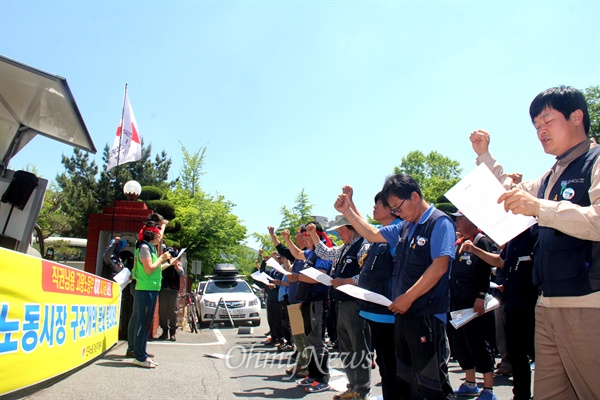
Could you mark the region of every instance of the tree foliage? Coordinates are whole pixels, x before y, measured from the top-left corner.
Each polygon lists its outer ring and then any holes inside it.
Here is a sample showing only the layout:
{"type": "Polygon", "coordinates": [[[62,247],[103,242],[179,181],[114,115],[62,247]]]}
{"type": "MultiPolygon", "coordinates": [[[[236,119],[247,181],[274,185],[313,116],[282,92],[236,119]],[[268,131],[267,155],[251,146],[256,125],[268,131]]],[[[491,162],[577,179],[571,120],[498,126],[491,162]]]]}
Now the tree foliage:
{"type": "Polygon", "coordinates": [[[588,104],[588,108],[590,119],[590,124],[589,137],[595,138],[598,143],[600,143],[600,85],[590,86],[584,90],[584,95],[586,99],[588,104]]]}
{"type": "MultiPolygon", "coordinates": [[[[303,189],[296,197],[294,206],[290,209],[284,205],[281,208],[280,212],[282,216],[282,220],[276,230],[277,233],[287,228],[292,234],[298,231],[300,226],[309,222],[313,221],[313,217],[311,213],[313,206],[310,204],[308,196],[303,189]]],[[[263,234],[255,232],[252,236],[261,243],[261,248],[270,254],[270,253],[275,250],[268,232],[263,234]]]]}
{"type": "Polygon", "coordinates": [[[181,143],[181,147],[183,156],[183,162],[180,171],[179,180],[178,182],[184,190],[188,192],[193,198],[200,187],[200,177],[205,174],[203,171],[205,155],[206,155],[206,147],[201,147],[199,150],[192,154],[181,143]]]}
{"type": "Polygon", "coordinates": [[[234,204],[226,200],[221,195],[214,198],[201,191],[197,191],[195,197],[190,197],[188,192],[179,187],[169,194],[168,199],[176,205],[177,213],[182,229],[178,232],[169,235],[169,238],[176,240],[188,249],[186,251],[188,260],[202,260],[202,274],[210,273],[216,263],[229,262],[239,265],[241,252],[239,248],[240,244],[246,237],[246,228],[240,224],[238,217],[230,212],[234,204]]]}
{"type": "Polygon", "coordinates": [[[66,171],[55,178],[60,192],[60,204],[57,204],[58,208],[57,212],[63,215],[58,218],[64,218],[68,219],[69,225],[67,229],[59,234],[74,237],[87,237],[88,216],[92,213],[100,212],[101,207],[97,200],[96,193],[98,184],[95,178],[98,171],[95,161],[91,160],[88,153],[76,148],[70,159],[63,155],[61,161],[64,166],[66,171]]]}
{"type": "Polygon", "coordinates": [[[74,222],[73,217],[60,211],[61,204],[63,204],[65,196],[65,193],[60,190],[55,182],[52,181],[46,191],[43,204],[37,222],[41,229],[44,237],[55,236],[64,236],[65,232],[69,231],[74,222]]]}
{"type": "Polygon", "coordinates": [[[394,167],[394,174],[403,173],[409,174],[419,183],[424,199],[430,202],[434,202],[445,193],[460,180],[460,175],[462,171],[459,162],[444,156],[436,151],[432,151],[426,155],[420,151],[412,151],[402,158],[400,166],[394,167]]]}

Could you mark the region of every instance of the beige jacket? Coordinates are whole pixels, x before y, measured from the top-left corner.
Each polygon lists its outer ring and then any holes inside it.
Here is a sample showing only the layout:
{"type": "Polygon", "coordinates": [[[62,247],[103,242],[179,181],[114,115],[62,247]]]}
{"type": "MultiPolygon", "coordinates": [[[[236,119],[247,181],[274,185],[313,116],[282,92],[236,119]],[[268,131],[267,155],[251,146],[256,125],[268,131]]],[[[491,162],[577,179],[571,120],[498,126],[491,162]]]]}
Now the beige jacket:
{"type": "MultiPolygon", "coordinates": [[[[550,171],[550,177],[544,197],[540,202],[538,221],[539,226],[551,227],[576,238],[600,242],[600,156],[596,161],[593,167],[590,189],[588,191],[591,203],[590,207],[582,207],[567,201],[556,201],[548,199],[548,193],[555,184],[564,170],[571,162],[598,144],[589,139],[575,146],[564,158],[557,157],[557,161],[550,171]]],[[[507,189],[517,188],[525,191],[537,197],[542,182],[546,174],[536,180],[522,182],[515,185],[510,177],[504,173],[503,168],[494,158],[489,151],[476,158],[477,165],[484,163],[503,185],[507,189]]],[[[543,306],[554,307],[573,307],[600,308],[600,291],[586,296],[576,297],[559,297],[549,298],[542,296],[538,304],[543,306]]]]}

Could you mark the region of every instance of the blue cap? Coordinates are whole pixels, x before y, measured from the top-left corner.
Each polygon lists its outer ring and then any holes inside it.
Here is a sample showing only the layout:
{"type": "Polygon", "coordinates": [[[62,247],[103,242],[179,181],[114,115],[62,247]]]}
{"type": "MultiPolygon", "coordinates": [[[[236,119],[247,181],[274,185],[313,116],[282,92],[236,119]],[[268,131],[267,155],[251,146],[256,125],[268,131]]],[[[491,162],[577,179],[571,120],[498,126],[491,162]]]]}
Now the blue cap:
{"type": "MultiPolygon", "coordinates": [[[[114,247],[113,253],[119,253],[126,248],[127,244],[127,241],[123,239],[120,239],[119,241],[114,247]]],[[[111,246],[113,244],[115,240],[113,238],[110,243],[111,246]]]]}

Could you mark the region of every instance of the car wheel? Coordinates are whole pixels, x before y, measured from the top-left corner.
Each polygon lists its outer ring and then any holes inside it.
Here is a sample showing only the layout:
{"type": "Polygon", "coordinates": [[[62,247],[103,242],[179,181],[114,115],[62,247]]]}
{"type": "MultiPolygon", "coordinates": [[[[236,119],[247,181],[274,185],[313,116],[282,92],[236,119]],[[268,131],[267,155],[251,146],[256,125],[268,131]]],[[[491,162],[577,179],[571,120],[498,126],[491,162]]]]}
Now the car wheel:
{"type": "Polygon", "coordinates": [[[199,323],[201,329],[204,329],[209,328],[210,324],[210,321],[202,321],[202,319],[199,323]]]}

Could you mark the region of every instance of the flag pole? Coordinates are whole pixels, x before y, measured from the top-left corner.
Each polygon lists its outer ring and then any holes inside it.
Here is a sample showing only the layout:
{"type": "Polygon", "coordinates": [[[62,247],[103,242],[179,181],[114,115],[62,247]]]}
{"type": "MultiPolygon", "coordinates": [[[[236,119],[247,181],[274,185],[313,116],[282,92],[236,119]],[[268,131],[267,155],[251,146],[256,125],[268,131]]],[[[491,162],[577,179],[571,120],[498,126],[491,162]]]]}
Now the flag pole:
{"type": "Polygon", "coordinates": [[[124,118],[127,96],[127,87],[129,86],[125,84],[124,98],[123,99],[122,116],[120,122],[120,127],[121,131],[119,137],[119,143],[118,148],[116,169],[115,176],[115,184],[113,198],[113,204],[112,211],[110,241],[113,237],[114,230],[115,210],[115,204],[116,200],[119,181],[120,157],[121,147],[121,143],[124,130],[124,118]]]}

